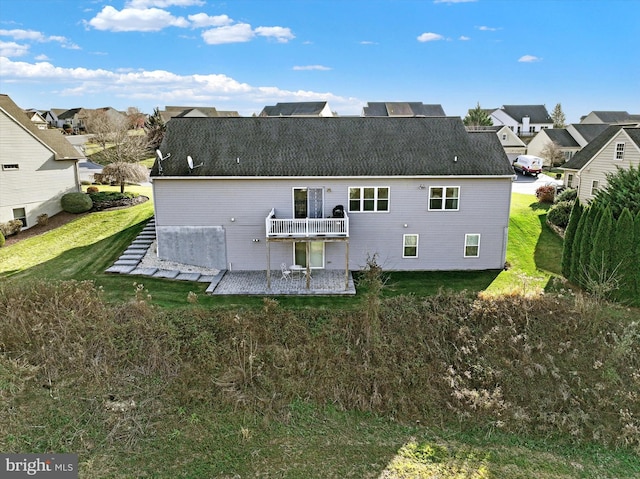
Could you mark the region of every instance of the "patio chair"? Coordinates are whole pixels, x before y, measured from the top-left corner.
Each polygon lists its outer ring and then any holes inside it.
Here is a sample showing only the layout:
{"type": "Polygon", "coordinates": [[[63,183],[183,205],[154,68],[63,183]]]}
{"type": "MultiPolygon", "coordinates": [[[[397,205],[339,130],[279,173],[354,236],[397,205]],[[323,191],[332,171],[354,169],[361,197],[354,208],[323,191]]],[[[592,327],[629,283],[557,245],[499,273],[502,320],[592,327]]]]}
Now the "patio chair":
{"type": "Polygon", "coordinates": [[[282,277],[281,279],[285,279],[286,280],[291,279],[291,271],[286,264],[287,263],[281,263],[281,267],[282,277]]]}

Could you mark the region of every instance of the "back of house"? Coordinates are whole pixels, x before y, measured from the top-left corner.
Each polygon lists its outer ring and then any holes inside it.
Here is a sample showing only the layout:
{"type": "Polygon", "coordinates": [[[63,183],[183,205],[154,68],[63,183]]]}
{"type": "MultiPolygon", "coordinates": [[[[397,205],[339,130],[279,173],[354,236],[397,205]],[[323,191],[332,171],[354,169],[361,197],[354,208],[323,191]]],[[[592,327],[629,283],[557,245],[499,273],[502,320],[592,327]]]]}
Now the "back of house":
{"type": "Polygon", "coordinates": [[[513,171],[497,137],[493,132],[467,133],[460,118],[374,118],[348,117],[328,118],[174,118],[170,123],[152,172],[159,257],[163,259],[227,270],[277,270],[282,262],[317,269],[362,269],[372,257],[386,270],[470,270],[499,269],[504,267],[513,171]]]}

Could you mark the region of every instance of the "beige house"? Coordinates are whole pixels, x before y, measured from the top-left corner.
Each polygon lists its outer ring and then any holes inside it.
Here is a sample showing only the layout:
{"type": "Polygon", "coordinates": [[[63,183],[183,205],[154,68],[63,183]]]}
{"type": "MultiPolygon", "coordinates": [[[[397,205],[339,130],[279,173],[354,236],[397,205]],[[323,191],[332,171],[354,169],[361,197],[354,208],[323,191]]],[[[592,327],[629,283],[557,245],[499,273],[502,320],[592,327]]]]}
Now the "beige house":
{"type": "Polygon", "coordinates": [[[0,181],[0,223],[19,218],[26,229],[37,223],[37,217],[42,214],[53,215],[61,211],[60,198],[66,193],[80,190],[77,163],[84,156],[75,149],[59,130],[40,130],[20,108],[6,95],[0,93],[0,181]]]}
{"type": "Polygon", "coordinates": [[[491,126],[480,126],[466,127],[468,132],[489,131],[494,132],[497,136],[507,156],[511,163],[520,155],[523,155],[527,153],[527,145],[521,140],[519,136],[514,133],[511,128],[505,125],[495,125],[491,126]]]}
{"type": "Polygon", "coordinates": [[[640,127],[636,126],[633,127],[614,125],[608,127],[605,131],[581,150],[568,162],[561,167],[565,171],[564,182],[565,186],[578,189],[578,196],[581,202],[587,203],[594,198],[597,190],[607,186],[606,176],[610,173],[615,173],[618,168],[628,169],[632,166],[636,168],[640,167],[640,127]]]}
{"type": "Polygon", "coordinates": [[[544,162],[544,166],[548,167],[552,166],[550,158],[547,157],[547,151],[551,144],[555,144],[557,148],[561,151],[564,157],[564,162],[569,160],[581,149],[580,145],[567,129],[564,128],[560,129],[541,129],[529,143],[527,149],[527,154],[543,158],[544,162]]]}

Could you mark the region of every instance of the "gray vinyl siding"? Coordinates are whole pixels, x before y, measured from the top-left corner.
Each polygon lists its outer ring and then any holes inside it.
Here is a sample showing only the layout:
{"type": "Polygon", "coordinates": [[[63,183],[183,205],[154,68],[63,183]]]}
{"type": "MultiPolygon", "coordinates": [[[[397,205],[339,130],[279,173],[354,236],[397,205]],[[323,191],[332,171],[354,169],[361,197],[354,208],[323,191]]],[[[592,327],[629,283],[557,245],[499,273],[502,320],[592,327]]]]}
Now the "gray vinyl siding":
{"type": "MultiPolygon", "coordinates": [[[[390,186],[390,208],[388,212],[348,212],[350,224],[349,253],[349,269],[361,269],[366,263],[367,257],[376,254],[378,263],[386,270],[469,270],[498,269],[504,267],[506,231],[508,224],[511,188],[510,177],[484,178],[311,178],[219,179],[203,178],[183,179],[158,177],[153,180],[156,224],[160,249],[163,237],[162,231],[181,226],[220,227],[224,232],[226,243],[226,267],[235,270],[264,270],[267,265],[267,244],[265,236],[265,218],[273,207],[278,218],[293,218],[293,187],[324,187],[324,216],[330,216],[335,205],[342,205],[348,211],[348,188],[362,186],[390,186]],[[428,211],[429,186],[460,186],[459,211],[428,211]],[[403,234],[419,234],[418,258],[403,258],[403,234]],[[479,258],[464,258],[465,234],[481,234],[479,258]]],[[[345,267],[345,242],[328,242],[325,246],[325,269],[341,269],[345,267]]],[[[291,243],[270,242],[270,268],[277,269],[282,262],[293,263],[293,247],[291,243]]]]}

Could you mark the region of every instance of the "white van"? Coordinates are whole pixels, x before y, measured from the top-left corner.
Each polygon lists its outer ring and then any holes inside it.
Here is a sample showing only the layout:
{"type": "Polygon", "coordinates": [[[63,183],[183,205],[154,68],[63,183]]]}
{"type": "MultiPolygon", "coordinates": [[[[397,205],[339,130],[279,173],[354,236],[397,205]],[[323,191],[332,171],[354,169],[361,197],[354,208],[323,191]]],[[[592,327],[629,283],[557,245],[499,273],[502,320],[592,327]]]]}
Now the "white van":
{"type": "Polygon", "coordinates": [[[520,155],[513,161],[512,165],[515,171],[519,171],[523,175],[531,175],[536,177],[542,172],[543,159],[532,155],[520,155]]]}

